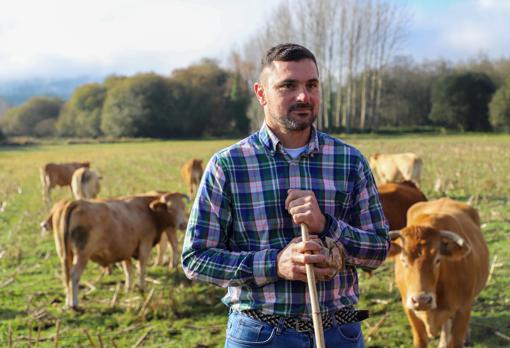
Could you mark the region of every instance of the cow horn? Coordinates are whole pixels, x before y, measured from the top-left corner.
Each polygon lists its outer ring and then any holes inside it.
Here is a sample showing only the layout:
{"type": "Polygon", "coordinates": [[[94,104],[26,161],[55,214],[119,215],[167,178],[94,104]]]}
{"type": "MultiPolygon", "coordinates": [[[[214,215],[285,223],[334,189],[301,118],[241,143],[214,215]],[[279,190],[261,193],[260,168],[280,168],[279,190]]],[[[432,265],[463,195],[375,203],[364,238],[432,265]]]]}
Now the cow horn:
{"type": "Polygon", "coordinates": [[[457,234],[451,231],[446,230],[442,230],[440,231],[439,232],[440,236],[443,237],[448,238],[452,240],[461,247],[464,245],[465,241],[464,239],[457,234]]]}
{"type": "Polygon", "coordinates": [[[400,230],[391,230],[393,231],[389,231],[389,233],[388,233],[391,240],[393,240],[397,238],[401,237],[400,232],[400,230]]]}

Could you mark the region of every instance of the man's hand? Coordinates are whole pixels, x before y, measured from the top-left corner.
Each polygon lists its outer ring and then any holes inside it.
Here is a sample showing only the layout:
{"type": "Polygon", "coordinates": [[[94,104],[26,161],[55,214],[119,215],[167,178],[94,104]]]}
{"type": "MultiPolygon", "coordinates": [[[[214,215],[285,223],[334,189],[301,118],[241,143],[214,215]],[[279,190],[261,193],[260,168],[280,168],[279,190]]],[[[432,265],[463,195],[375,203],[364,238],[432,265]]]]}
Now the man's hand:
{"type": "Polygon", "coordinates": [[[311,235],[309,241],[303,242],[301,237],[296,237],[281,251],[277,254],[277,272],[279,277],[289,280],[297,280],[307,282],[306,269],[305,264],[319,264],[325,267],[314,267],[314,272],[317,280],[323,280],[331,279],[339,271],[325,264],[328,262],[326,255],[322,252],[323,246],[320,240],[317,236],[311,235]]]}
{"type": "Polygon", "coordinates": [[[305,223],[308,226],[310,233],[319,234],[325,229],[326,219],[320,209],[316,198],[313,191],[306,190],[288,189],[288,195],[285,202],[285,207],[293,218],[293,222],[297,224],[305,223]]]}

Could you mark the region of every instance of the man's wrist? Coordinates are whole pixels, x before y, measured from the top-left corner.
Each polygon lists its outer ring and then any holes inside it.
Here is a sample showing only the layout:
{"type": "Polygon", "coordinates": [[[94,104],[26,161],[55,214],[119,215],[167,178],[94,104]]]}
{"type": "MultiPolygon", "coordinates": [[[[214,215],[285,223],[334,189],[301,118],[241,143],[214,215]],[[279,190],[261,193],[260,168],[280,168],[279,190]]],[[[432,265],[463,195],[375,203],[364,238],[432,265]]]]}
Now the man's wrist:
{"type": "Polygon", "coordinates": [[[330,231],[334,222],[334,219],[328,214],[324,214],[325,220],[325,222],[323,230],[318,234],[319,238],[323,239],[330,234],[330,231]]]}

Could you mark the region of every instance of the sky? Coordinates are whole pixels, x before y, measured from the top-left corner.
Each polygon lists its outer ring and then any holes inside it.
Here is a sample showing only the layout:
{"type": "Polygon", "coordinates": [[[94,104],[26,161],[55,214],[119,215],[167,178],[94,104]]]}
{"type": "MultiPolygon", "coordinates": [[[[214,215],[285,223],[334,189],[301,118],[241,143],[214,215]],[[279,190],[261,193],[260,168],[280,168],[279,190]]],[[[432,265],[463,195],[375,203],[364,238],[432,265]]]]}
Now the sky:
{"type": "MultiPolygon", "coordinates": [[[[151,71],[167,75],[174,69],[188,66],[204,57],[215,58],[222,62],[233,49],[240,49],[248,39],[259,30],[263,30],[267,19],[281,0],[37,0],[0,0],[0,81],[17,80],[31,78],[61,78],[90,75],[105,76],[111,73],[129,75],[136,73],[151,71]]],[[[482,52],[492,58],[510,57],[510,0],[389,0],[407,4],[411,17],[406,38],[399,53],[411,55],[417,60],[443,58],[455,61],[470,58],[482,52]]]]}

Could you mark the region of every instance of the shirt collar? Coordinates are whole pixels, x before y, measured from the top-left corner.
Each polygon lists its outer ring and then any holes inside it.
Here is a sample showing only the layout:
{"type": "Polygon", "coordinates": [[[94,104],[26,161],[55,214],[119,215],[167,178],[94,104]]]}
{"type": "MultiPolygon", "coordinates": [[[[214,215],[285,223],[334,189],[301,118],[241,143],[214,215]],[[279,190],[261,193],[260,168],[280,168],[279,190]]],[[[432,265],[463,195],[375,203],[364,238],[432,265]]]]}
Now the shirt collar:
{"type": "MultiPolygon", "coordinates": [[[[265,147],[269,149],[273,155],[278,151],[278,147],[282,146],[280,141],[276,135],[271,131],[264,121],[259,131],[259,138],[262,143],[265,147]]],[[[310,139],[307,150],[305,154],[308,155],[315,153],[319,151],[319,139],[318,132],[316,129],[315,125],[312,125],[312,131],[310,139]]]]}

